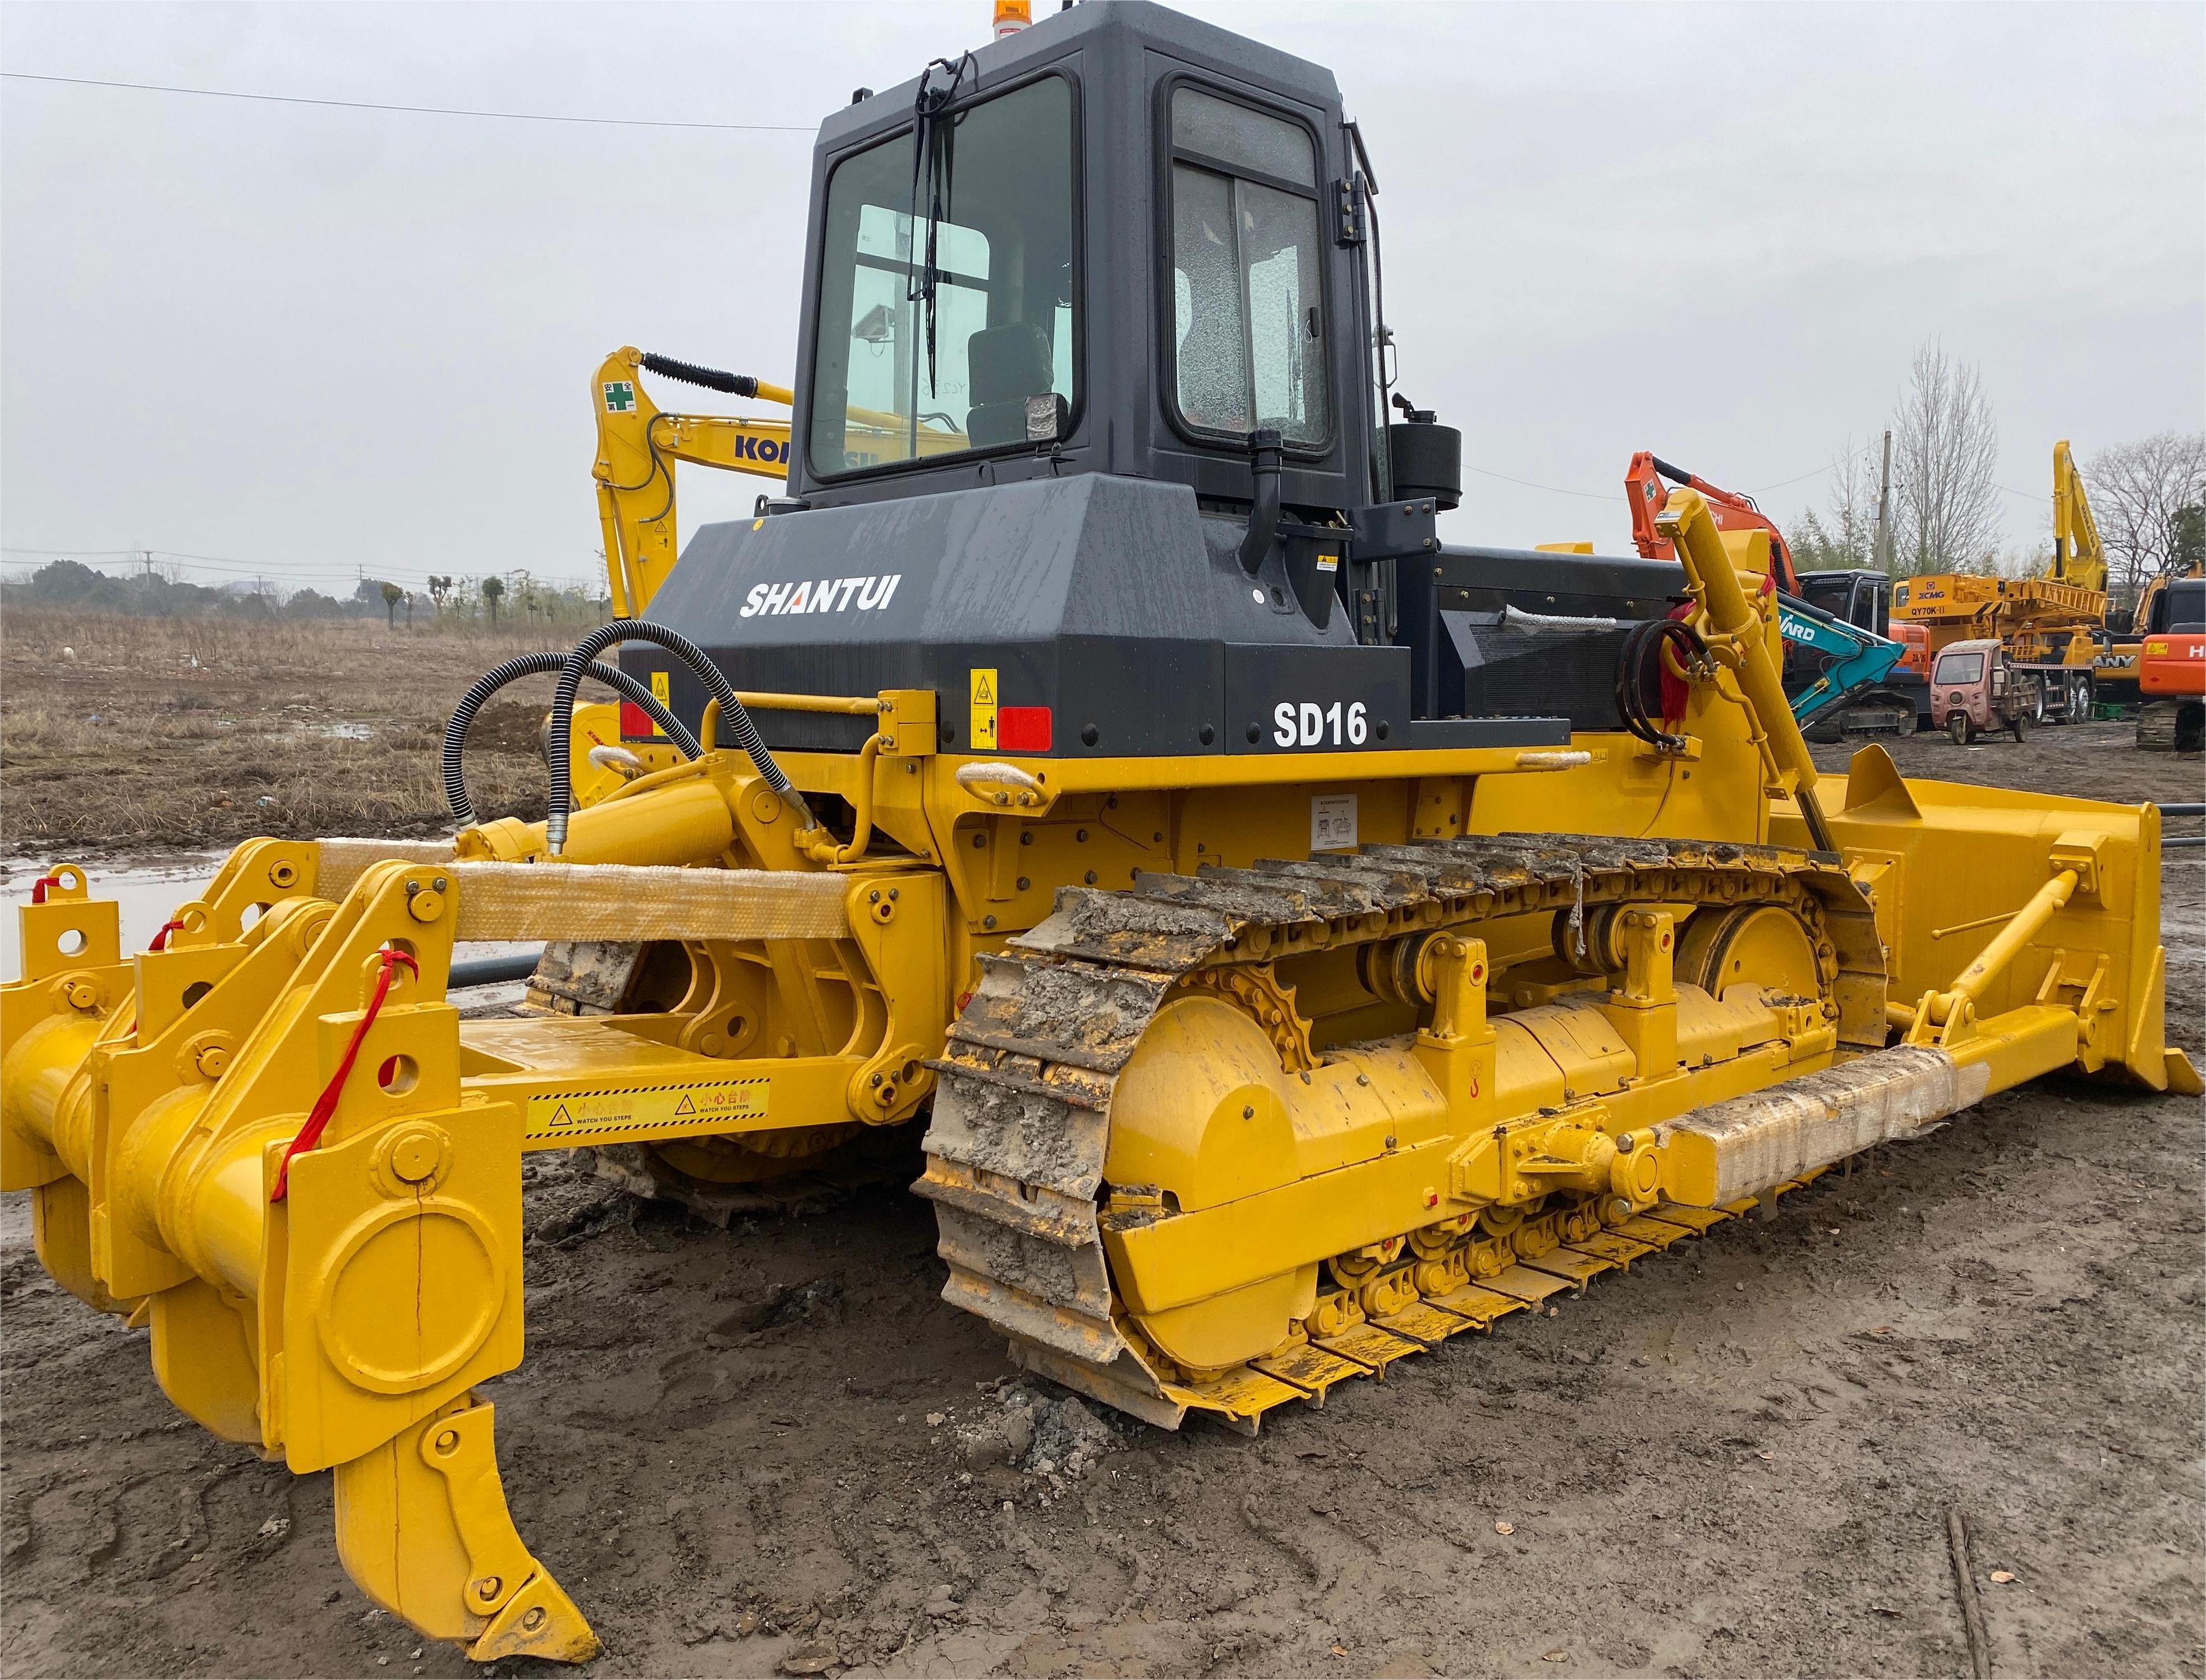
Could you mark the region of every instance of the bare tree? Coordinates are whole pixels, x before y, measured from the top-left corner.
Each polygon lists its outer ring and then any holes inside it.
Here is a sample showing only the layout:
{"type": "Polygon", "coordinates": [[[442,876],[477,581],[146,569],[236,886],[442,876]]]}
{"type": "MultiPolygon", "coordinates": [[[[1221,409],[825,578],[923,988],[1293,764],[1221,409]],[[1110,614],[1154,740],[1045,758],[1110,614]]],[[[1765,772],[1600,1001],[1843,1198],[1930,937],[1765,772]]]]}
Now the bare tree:
{"type": "Polygon", "coordinates": [[[2108,551],[2111,595],[2122,605],[2132,607],[2144,582],[2156,574],[2178,570],[2187,558],[2185,535],[2195,516],[2185,511],[2206,501],[2206,433],[2166,432],[2098,451],[2084,467],[2084,476],[2096,520],[2108,551]]]}
{"type": "Polygon", "coordinates": [[[1802,571],[1860,569],[1875,566],[1875,529],[1881,468],[1876,444],[1857,449],[1849,437],[1844,451],[1832,461],[1827,522],[1812,508],[1804,510],[1798,520],[1784,528],[1798,567],[1802,571]]]}
{"type": "Polygon", "coordinates": [[[1895,551],[1912,574],[1981,568],[1994,563],[2000,529],[1994,479],[1998,450],[1997,425],[1976,366],[1954,361],[1935,338],[1917,348],[1908,384],[1894,415],[1894,470],[1898,482],[1895,551]]]}

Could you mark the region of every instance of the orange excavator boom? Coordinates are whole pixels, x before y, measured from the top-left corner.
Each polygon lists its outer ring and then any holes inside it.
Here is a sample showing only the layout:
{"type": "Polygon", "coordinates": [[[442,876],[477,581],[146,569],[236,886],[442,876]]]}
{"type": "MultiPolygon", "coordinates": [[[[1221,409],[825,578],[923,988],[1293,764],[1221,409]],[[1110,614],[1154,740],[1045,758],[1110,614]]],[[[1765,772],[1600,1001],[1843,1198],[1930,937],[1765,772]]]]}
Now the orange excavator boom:
{"type": "Polygon", "coordinates": [[[1654,518],[1666,499],[1660,480],[1696,490],[1710,503],[1710,511],[1720,530],[1762,529],[1769,534],[1771,553],[1776,563],[1778,587],[1787,594],[1798,595],[1798,585],[1789,547],[1775,523],[1760,510],[1750,496],[1721,488],[1643,450],[1633,455],[1625,479],[1635,546],[1643,558],[1674,559],[1673,546],[1658,530],[1654,518]]]}

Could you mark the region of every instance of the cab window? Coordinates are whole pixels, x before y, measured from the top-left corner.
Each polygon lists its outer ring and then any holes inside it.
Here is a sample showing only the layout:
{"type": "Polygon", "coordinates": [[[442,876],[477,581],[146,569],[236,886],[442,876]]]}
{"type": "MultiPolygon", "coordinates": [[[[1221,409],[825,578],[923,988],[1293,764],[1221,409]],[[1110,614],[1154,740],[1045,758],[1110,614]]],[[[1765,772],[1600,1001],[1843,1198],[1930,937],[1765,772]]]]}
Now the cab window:
{"type": "Polygon", "coordinates": [[[1172,390],[1181,420],[1193,430],[1225,434],[1238,442],[1260,427],[1277,429],[1289,447],[1321,448],[1329,437],[1316,155],[1311,135],[1302,125],[1186,84],[1170,94],[1172,390]]]}
{"type": "Polygon", "coordinates": [[[2192,632],[2206,630],[2206,580],[2184,579],[2173,582],[2163,590],[2161,601],[2156,603],[2151,630],[2157,631],[2192,632]]]}
{"type": "Polygon", "coordinates": [[[1982,652],[1943,655],[1936,665],[1934,682],[1942,685],[1965,685],[1980,682],[1983,675],[1985,657],[1982,652]]]}
{"type": "Polygon", "coordinates": [[[838,164],[827,188],[809,435],[812,470],[824,478],[898,462],[1053,440],[1077,397],[1072,87],[1055,74],[959,111],[936,134],[929,170],[915,172],[912,132],[883,141],[838,164]]]}

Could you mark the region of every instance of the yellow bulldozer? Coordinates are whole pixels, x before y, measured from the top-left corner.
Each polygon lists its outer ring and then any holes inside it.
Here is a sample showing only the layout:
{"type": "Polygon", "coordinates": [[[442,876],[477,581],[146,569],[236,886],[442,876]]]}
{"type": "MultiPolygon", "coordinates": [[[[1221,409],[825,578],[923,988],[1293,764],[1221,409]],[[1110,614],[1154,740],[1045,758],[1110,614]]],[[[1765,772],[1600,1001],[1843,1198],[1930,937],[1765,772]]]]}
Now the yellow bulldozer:
{"type": "Polygon", "coordinates": [[[153,950],[129,952],[80,866],[55,864],[21,911],[24,972],[0,993],[0,1185],[31,1193],[44,1265],[86,1305],[146,1328],[155,1379],[217,1436],[334,1480],[337,1550],[371,1600],[475,1657],[587,1658],[596,1639],[508,1517],[494,1445],[496,1378],[522,1358],[522,1157],[542,1150],[600,1149],[671,1192],[766,1180],[919,1127],[950,1300],[999,1328],[1017,1365],[1166,1429],[1197,1413],[1238,1430],[1684,1241],[1870,1147],[1918,1136],[1989,1094],[2053,1072],[2197,1094],[2196,1073],[2164,1040],[2157,810],[1903,779],[1879,747],[1819,775],[1787,708],[1766,534],[1721,532],[1698,492],[1672,489],[1657,520],[1676,562],[1444,544],[1436,521],[1461,501],[1461,437],[1398,392],[1380,291],[1375,171],[1327,70],[1153,5],[1089,3],[837,111],[818,134],[797,365],[787,423],[650,419],[625,352],[597,380],[608,559],[621,616],[559,658],[545,821],[476,814],[465,788],[465,726],[504,666],[456,707],[445,761],[457,832],[438,842],[263,839],[241,845],[153,950]],[[674,547],[673,463],[731,458],[744,439],[781,490],[674,547]],[[542,942],[525,1010],[465,1020],[448,994],[456,956],[487,940],[542,942]]]}

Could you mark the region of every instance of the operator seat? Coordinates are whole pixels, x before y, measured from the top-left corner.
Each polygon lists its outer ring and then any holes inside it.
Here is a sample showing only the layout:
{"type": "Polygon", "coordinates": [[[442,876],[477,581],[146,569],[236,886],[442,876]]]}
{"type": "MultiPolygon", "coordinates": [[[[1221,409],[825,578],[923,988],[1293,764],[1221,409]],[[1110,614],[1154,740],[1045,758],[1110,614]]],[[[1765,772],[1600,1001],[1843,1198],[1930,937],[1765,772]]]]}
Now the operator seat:
{"type": "Polygon", "coordinates": [[[1019,320],[974,332],[967,341],[968,370],[975,406],[968,412],[966,429],[972,448],[983,448],[1029,441],[1027,398],[1052,394],[1053,362],[1050,340],[1040,326],[1033,321],[1019,320]]]}

